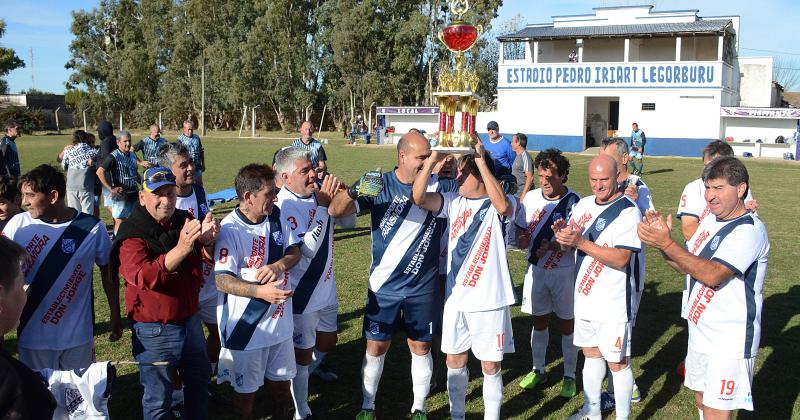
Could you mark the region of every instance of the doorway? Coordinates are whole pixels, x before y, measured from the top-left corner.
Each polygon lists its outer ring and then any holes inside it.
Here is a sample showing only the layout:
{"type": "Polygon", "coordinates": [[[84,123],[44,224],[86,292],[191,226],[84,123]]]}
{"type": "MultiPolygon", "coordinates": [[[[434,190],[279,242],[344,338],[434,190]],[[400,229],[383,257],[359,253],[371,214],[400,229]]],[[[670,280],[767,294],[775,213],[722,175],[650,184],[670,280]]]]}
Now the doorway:
{"type": "Polygon", "coordinates": [[[619,126],[619,97],[585,97],[585,143],[586,147],[599,147],[602,140],[607,137],[615,136],[619,126]]]}

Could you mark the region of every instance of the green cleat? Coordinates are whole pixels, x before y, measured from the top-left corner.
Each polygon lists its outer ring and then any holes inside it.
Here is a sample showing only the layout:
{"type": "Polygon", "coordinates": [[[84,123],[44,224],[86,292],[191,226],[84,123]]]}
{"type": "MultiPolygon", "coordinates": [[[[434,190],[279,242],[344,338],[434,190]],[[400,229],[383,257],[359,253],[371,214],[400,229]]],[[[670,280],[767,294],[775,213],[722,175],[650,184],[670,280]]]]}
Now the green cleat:
{"type": "Polygon", "coordinates": [[[418,410],[417,410],[412,413],[411,420],[427,420],[427,416],[425,412],[418,410]]]}
{"type": "Polygon", "coordinates": [[[356,420],[374,420],[376,419],[375,412],[371,410],[362,409],[356,416],[356,420]]]}
{"type": "Polygon", "coordinates": [[[576,379],[569,377],[564,377],[562,383],[560,394],[560,396],[566,398],[570,398],[574,397],[577,393],[576,386],[576,379]]]}
{"type": "Polygon", "coordinates": [[[525,376],[520,382],[520,386],[525,389],[534,389],[537,385],[547,383],[547,375],[542,372],[532,371],[525,376]]]}
{"type": "Polygon", "coordinates": [[[636,403],[641,401],[641,393],[637,385],[634,383],[632,392],[631,401],[631,402],[636,403]]]}

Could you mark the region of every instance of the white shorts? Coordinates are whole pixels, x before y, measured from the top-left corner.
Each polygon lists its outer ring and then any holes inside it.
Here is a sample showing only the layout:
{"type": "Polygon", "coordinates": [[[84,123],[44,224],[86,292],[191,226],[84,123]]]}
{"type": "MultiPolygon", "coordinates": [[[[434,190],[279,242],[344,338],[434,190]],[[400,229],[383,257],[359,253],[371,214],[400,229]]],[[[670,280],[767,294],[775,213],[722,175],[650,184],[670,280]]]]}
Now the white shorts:
{"type": "Polygon", "coordinates": [[[216,296],[199,302],[199,309],[198,314],[202,322],[206,324],[217,325],[216,311],[217,311],[218,298],[216,296]]]}
{"type": "Polygon", "coordinates": [[[458,354],[463,353],[471,349],[476,358],[482,361],[498,362],[503,360],[504,353],[511,353],[515,352],[510,312],[508,306],[493,310],[480,312],[463,312],[447,309],[449,305],[445,304],[442,327],[441,351],[447,354],[458,354]]]}
{"type": "Polygon", "coordinates": [[[600,350],[602,356],[607,362],[618,363],[622,362],[625,358],[630,357],[631,337],[631,324],[628,322],[617,323],[592,321],[577,319],[575,323],[574,338],[574,346],[587,348],[596,347],[600,350]]]}
{"type": "Polygon", "coordinates": [[[48,368],[62,371],[88,368],[95,360],[95,355],[93,343],[91,342],[86,344],[62,350],[49,350],[31,349],[18,346],[18,352],[19,360],[30,368],[36,370],[48,368]]]}
{"type": "Polygon", "coordinates": [[[539,316],[549,315],[554,312],[558,318],[566,320],[574,319],[574,300],[575,266],[546,270],[529,265],[524,281],[523,287],[522,312],[539,316]]]}
{"type": "Polygon", "coordinates": [[[643,154],[641,152],[635,151],[631,151],[630,153],[629,151],[629,156],[634,159],[641,159],[643,158],[643,154]]]}
{"type": "Polygon", "coordinates": [[[255,393],[264,383],[264,378],[275,382],[292,380],[295,376],[296,370],[294,351],[291,340],[287,339],[280,343],[264,348],[240,351],[227,349],[223,347],[220,352],[217,368],[217,380],[219,384],[229,382],[237,393],[255,393]]]}
{"type": "Polygon", "coordinates": [[[753,411],[753,401],[751,388],[753,378],[755,357],[747,359],[726,359],[700,353],[693,351],[690,346],[685,362],[686,372],[684,386],[695,391],[703,392],[703,405],[716,409],[730,411],[740,409],[753,411]]]}
{"type": "Polygon", "coordinates": [[[94,193],[89,191],[67,190],[66,193],[67,205],[77,210],[87,214],[93,214],[94,204],[94,193]]]}
{"type": "Polygon", "coordinates": [[[338,309],[338,304],[334,304],[313,312],[293,315],[294,328],[293,339],[294,347],[300,349],[309,349],[315,346],[317,332],[337,332],[338,327],[337,323],[338,309]]]}

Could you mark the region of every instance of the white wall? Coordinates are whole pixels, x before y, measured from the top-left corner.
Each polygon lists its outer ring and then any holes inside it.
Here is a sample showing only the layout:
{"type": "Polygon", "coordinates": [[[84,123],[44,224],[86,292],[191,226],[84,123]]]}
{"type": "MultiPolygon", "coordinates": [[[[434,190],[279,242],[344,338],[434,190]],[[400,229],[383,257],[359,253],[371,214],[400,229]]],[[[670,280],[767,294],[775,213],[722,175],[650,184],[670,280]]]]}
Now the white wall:
{"type": "Polygon", "coordinates": [[[739,106],[756,107],[768,107],[771,105],[772,93],[772,71],[773,61],[772,57],[738,57],[740,71],[742,75],[740,79],[740,101],[739,106]]]}
{"type": "Polygon", "coordinates": [[[741,142],[746,139],[750,139],[754,143],[757,139],[761,139],[765,143],[773,143],[777,136],[782,135],[787,139],[791,139],[796,129],[796,120],[790,119],[747,118],[723,118],[724,137],[733,137],[735,142],[741,142]]]}
{"type": "MultiPolygon", "coordinates": [[[[499,90],[497,119],[501,132],[521,132],[531,134],[584,136],[584,97],[587,91],[553,90],[545,90],[537,91],[522,89],[520,90],[499,90]]],[[[485,123],[480,123],[480,117],[477,126],[479,132],[485,132],[485,123]]]]}
{"type": "MultiPolygon", "coordinates": [[[[541,51],[538,57],[539,63],[564,63],[568,62],[569,54],[574,50],[577,54],[578,49],[575,40],[554,40],[552,41],[539,41],[538,46],[541,51]]],[[[532,62],[533,58],[533,53],[531,53],[530,61],[532,62]]],[[[530,47],[534,47],[532,43],[530,47]]]]}
{"type": "MultiPolygon", "coordinates": [[[[423,130],[427,133],[436,133],[438,130],[438,114],[431,115],[425,114],[413,114],[411,115],[386,115],[386,126],[395,126],[395,133],[401,135],[407,133],[411,128],[415,128],[419,130],[423,130]]],[[[459,119],[456,124],[460,123],[459,119]]]]}
{"type": "Polygon", "coordinates": [[[633,62],[648,61],[675,61],[676,42],[676,38],[640,38],[638,39],[631,39],[630,44],[629,61],[633,62]]]}

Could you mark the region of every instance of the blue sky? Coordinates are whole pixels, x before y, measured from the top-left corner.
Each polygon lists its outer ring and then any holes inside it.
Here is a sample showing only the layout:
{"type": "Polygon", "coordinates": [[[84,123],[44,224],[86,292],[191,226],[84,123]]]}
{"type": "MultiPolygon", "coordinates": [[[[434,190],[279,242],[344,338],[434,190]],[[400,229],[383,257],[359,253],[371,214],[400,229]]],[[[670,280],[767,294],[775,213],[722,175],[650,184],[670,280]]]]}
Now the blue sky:
{"type": "MultiPolygon", "coordinates": [[[[779,55],[786,58],[788,68],[800,68],[800,33],[797,29],[797,19],[800,15],[800,1],[794,0],[658,0],[654,1],[638,0],[547,0],[505,0],[499,12],[499,16],[493,24],[497,27],[518,15],[523,16],[523,23],[551,22],[551,16],[569,14],[588,14],[595,7],[654,4],[657,10],[686,9],[699,9],[701,16],[741,15],[740,42],[740,55],[747,56],[779,55]]],[[[69,28],[71,21],[71,10],[93,8],[98,4],[98,0],[0,0],[0,15],[7,23],[7,32],[0,42],[3,46],[12,48],[29,66],[14,71],[7,76],[11,92],[15,93],[32,87],[29,49],[33,49],[35,87],[40,90],[60,93],[64,91],[64,84],[70,72],[63,67],[69,59],[68,46],[72,38],[69,28]]]]}

